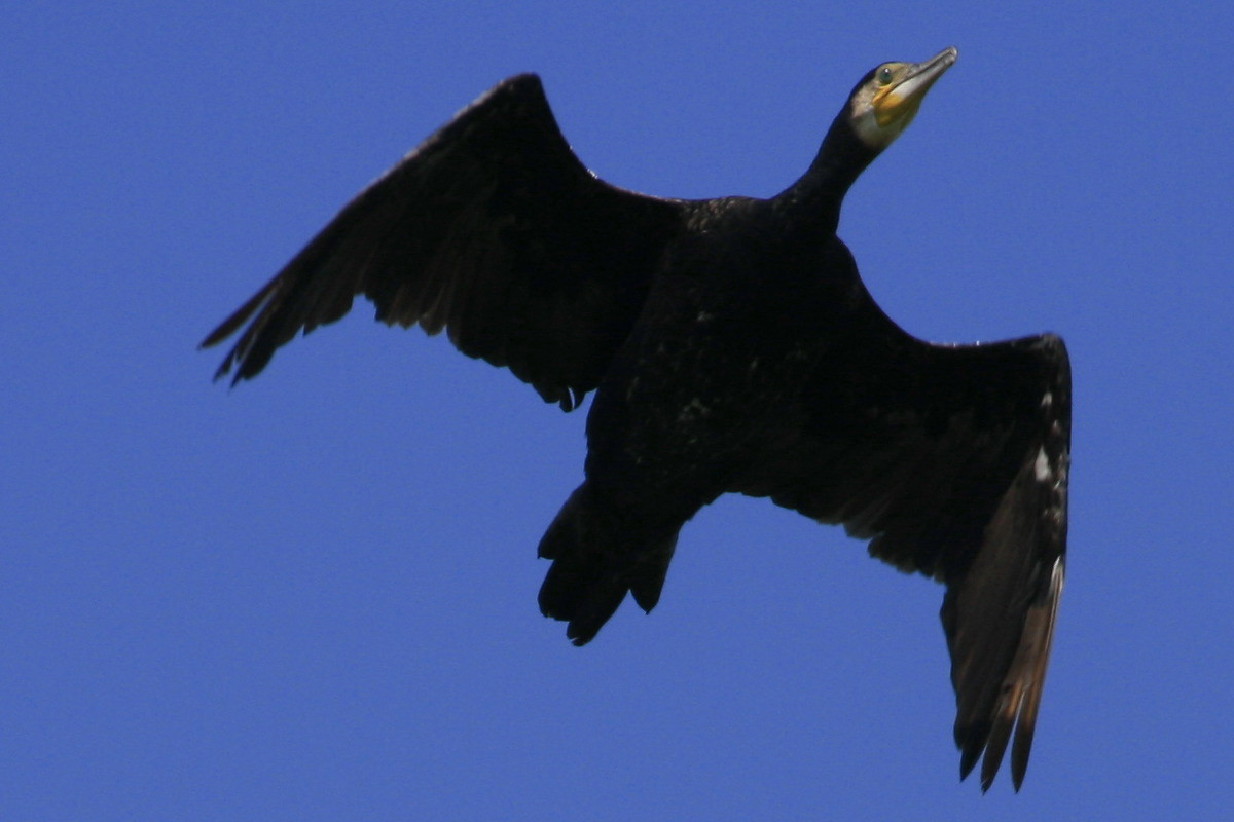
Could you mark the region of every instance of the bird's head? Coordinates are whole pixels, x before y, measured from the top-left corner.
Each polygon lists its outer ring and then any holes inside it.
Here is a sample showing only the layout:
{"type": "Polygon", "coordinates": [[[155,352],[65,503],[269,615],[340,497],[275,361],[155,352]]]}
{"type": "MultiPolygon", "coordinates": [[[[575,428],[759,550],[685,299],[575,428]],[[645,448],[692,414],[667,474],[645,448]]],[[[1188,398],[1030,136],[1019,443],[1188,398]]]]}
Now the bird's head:
{"type": "Polygon", "coordinates": [[[847,118],[858,138],[875,153],[880,152],[896,140],[912,120],[927,92],[938,79],[956,61],[958,53],[956,47],[948,47],[931,59],[922,63],[885,62],[868,73],[851,92],[847,108],[847,118]]]}

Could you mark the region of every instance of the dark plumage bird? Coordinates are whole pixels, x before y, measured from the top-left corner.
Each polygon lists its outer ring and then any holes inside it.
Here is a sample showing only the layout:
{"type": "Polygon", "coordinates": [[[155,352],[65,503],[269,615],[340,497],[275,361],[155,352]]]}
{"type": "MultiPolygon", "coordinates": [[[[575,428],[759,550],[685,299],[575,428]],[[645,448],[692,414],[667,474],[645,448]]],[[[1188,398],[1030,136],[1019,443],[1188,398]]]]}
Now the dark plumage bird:
{"type": "Polygon", "coordinates": [[[589,174],[560,133],[536,76],[520,75],[497,85],[355,198],[287,266],[205,340],[207,347],[243,330],[215,376],[255,377],[284,342],[344,316],[358,294],[371,299],[381,322],[446,334],[463,353],[505,367],[568,412],[593,390],[584,481],[568,499],[540,543],[539,554],[553,561],[539,595],[543,614],[565,622],[576,645],[591,640],[629,593],[647,611],[657,603],[682,525],[724,492],[757,495],[869,541],[869,553],[901,569],[929,575],[947,586],[941,614],[951,658],[962,778],[985,753],[981,786],[988,789],[1015,729],[1011,761],[1016,789],[1023,780],[1038,711],[1063,579],[1071,389],[1064,343],[1052,334],[976,345],[932,345],[901,331],[874,303],[836,230],[843,196],[869,163],[906,128],[929,88],[957,58],[951,47],[924,64],[881,64],[857,83],[804,177],[775,198],[659,199],[614,187],[589,174]]]}

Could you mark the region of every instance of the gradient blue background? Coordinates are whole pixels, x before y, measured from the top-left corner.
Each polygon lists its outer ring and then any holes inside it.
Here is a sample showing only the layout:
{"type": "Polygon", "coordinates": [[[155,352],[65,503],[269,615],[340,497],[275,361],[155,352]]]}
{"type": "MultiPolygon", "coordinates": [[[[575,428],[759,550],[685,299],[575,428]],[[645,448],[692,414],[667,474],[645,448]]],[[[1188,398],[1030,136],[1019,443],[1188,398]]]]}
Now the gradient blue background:
{"type": "Polygon", "coordinates": [[[1231,135],[1231,8],[1213,3],[855,3],[98,3],[8,3],[0,14],[0,750],[0,819],[17,820],[297,820],[1226,819],[1234,800],[1231,503],[1231,135]],[[1049,330],[1065,335],[1076,374],[1069,577],[1037,744],[1023,793],[1014,796],[1005,773],[984,798],[974,782],[958,785],[939,587],[867,559],[862,544],[756,499],[724,498],[686,526],[661,605],[649,618],[628,603],[591,646],[577,650],[536,610],[538,537],[581,475],[583,414],[563,415],[506,373],[463,358],[444,341],[375,326],[368,308],[283,350],[260,380],[230,392],[209,382],[222,352],[197,353],[196,342],[285,262],[354,193],[486,88],[515,71],[540,71],[565,135],[596,174],[625,187],[670,196],[773,195],[802,173],[853,82],[884,59],[921,60],[952,43],[961,53],[908,132],[852,189],[840,227],[877,299],[910,332],[939,342],[996,339],[1049,330]]]}

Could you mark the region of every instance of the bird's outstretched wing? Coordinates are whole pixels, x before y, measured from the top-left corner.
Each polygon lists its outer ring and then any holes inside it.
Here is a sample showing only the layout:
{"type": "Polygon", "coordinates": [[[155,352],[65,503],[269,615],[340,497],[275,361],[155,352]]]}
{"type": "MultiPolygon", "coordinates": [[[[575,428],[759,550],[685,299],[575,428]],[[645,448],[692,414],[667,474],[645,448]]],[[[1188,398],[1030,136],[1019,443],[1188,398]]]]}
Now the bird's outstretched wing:
{"type": "Polygon", "coordinates": [[[877,337],[883,350],[871,345],[872,336],[855,334],[840,341],[823,368],[807,396],[803,437],[746,492],[770,495],[776,503],[825,522],[844,524],[851,535],[870,539],[869,553],[902,569],[930,575],[947,585],[941,616],[951,656],[957,711],[954,733],[961,755],[961,778],[966,777],[984,753],[981,781],[987,789],[1001,764],[1013,730],[1012,777],[1017,790],[1023,780],[1041,697],[1064,573],[1071,397],[1070,367],[1062,340],[1051,335],[969,346],[930,346],[901,333],[877,337]]]}
{"type": "Polygon", "coordinates": [[[430,335],[443,329],[463,353],[509,369],[548,400],[570,410],[596,385],[637,317],[666,241],[680,229],[684,203],[627,192],[598,180],[579,161],[559,131],[536,75],[519,75],[503,82],[472,104],[348,204],[283,270],[207,337],[202,346],[211,346],[245,328],[216,373],[216,379],[234,371],[233,383],[259,374],[278,348],[298,334],[342,318],[358,294],[373,300],[378,321],[409,327],[419,323],[430,335]]]}

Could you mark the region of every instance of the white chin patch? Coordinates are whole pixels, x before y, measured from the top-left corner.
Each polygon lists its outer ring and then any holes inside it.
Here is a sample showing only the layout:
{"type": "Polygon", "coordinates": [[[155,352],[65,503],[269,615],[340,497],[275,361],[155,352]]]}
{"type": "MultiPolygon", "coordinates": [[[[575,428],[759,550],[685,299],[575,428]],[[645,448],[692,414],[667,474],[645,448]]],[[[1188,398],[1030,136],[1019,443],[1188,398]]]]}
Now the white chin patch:
{"type": "Polygon", "coordinates": [[[872,148],[879,150],[886,148],[895,138],[900,131],[892,127],[885,128],[879,125],[875,113],[871,110],[865,112],[855,119],[854,128],[860,140],[872,148]]]}
{"type": "Polygon", "coordinates": [[[880,126],[872,110],[857,118],[854,125],[859,138],[867,145],[877,151],[885,149],[897,139],[903,132],[912,118],[911,114],[900,118],[885,126],[880,126]]]}

